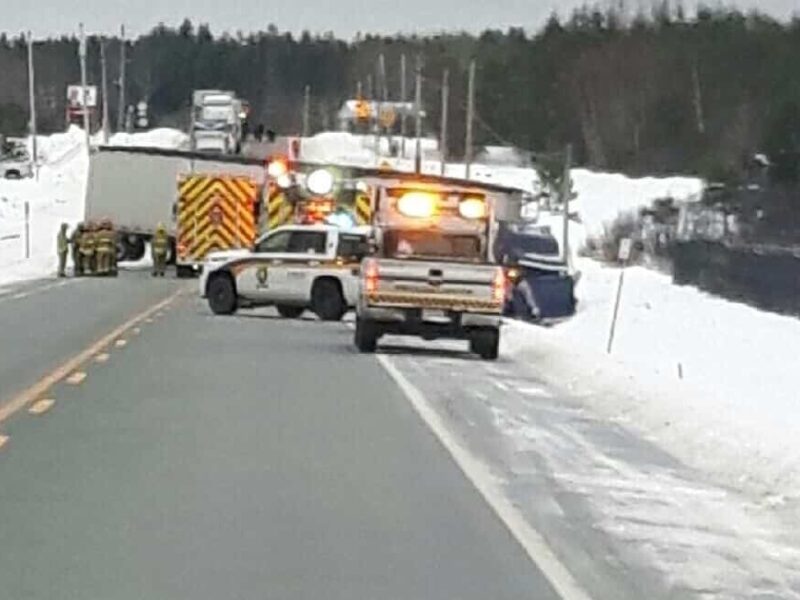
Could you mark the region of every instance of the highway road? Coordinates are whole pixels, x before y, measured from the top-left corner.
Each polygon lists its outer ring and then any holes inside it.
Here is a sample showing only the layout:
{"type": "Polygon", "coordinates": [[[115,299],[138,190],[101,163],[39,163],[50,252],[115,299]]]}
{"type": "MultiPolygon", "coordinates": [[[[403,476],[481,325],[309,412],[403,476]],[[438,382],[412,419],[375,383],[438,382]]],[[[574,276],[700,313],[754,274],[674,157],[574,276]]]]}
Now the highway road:
{"type": "Polygon", "coordinates": [[[591,401],[546,382],[535,359],[530,365],[510,355],[490,364],[465,353],[462,343],[426,343],[387,337],[377,357],[354,353],[350,324],[280,319],[269,309],[216,318],[196,296],[194,283],[124,271],[118,279],[42,280],[0,290],[0,599],[215,599],[483,599],[800,598],[800,538],[789,517],[722,486],[680,463],[634,431],[591,410],[591,401]]]}
{"type": "MultiPolygon", "coordinates": [[[[97,354],[72,370],[86,375],[79,383],[56,382],[36,398],[55,401],[45,413],[32,416],[28,403],[0,424],[7,441],[0,453],[0,596],[11,599],[428,598],[555,598],[549,583],[446,453],[375,358],[356,355],[350,348],[351,332],[340,324],[279,320],[266,312],[235,318],[214,318],[189,292],[96,347],[97,354]]],[[[40,283],[0,299],[2,401],[6,404],[58,365],[130,319],[187,286],[172,280],[155,280],[137,272],[118,279],[40,283]]]]}

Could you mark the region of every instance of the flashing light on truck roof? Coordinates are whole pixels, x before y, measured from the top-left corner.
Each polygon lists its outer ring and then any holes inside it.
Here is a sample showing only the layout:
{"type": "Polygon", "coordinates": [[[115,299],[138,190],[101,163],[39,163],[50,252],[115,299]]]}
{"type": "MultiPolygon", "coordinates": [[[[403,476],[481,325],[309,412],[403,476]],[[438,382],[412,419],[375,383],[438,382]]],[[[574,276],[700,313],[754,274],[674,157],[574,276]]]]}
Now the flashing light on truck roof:
{"type": "Polygon", "coordinates": [[[282,176],[287,175],[289,170],[288,161],[282,157],[274,157],[267,160],[267,172],[270,177],[277,180],[282,176]]]}
{"type": "Polygon", "coordinates": [[[309,174],[306,179],[306,186],[309,192],[316,195],[325,195],[330,193],[333,189],[335,183],[333,174],[328,169],[317,169],[309,174]]]}
{"type": "Polygon", "coordinates": [[[439,196],[431,193],[419,191],[409,191],[398,198],[396,206],[398,211],[406,217],[419,218],[426,218],[434,215],[437,207],[439,196]]]}

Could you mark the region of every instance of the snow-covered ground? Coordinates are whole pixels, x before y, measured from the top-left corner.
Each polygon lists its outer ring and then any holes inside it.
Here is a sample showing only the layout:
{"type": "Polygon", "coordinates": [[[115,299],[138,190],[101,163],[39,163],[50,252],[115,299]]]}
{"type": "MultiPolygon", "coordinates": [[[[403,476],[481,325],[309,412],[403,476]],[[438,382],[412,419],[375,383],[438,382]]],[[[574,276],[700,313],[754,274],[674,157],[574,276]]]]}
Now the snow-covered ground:
{"type": "MultiPolygon", "coordinates": [[[[61,223],[67,223],[70,231],[83,217],[88,164],[84,132],[80,128],[73,126],[64,133],[37,137],[37,154],[41,164],[38,179],[8,180],[0,179],[0,286],[19,281],[54,275],[57,266],[56,251],[56,236],[61,223]],[[25,216],[26,204],[29,212],[27,229],[25,216]]],[[[134,134],[114,134],[108,142],[113,145],[179,148],[185,145],[187,137],[180,131],[169,129],[158,129],[134,134]]],[[[94,135],[92,144],[100,143],[100,135],[94,135]]]]}
{"type": "Polygon", "coordinates": [[[626,270],[618,321],[611,353],[606,352],[620,270],[580,258],[579,311],[575,318],[546,329],[512,321],[505,329],[506,350],[518,358],[534,360],[545,378],[567,386],[579,396],[591,398],[592,406],[613,419],[640,430],[686,462],[722,478],[727,484],[761,494],[773,502],[800,501],[800,373],[796,364],[800,351],[800,320],[759,311],[748,306],[713,297],[694,288],[674,286],[669,277],[637,266],[626,270]]]}

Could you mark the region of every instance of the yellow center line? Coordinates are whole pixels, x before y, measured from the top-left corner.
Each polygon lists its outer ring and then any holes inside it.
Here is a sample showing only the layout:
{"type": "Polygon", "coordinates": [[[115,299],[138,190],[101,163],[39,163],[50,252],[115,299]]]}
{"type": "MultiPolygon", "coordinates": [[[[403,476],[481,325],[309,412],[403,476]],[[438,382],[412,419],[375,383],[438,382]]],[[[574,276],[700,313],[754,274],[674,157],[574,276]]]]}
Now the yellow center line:
{"type": "Polygon", "coordinates": [[[64,380],[71,385],[78,385],[86,379],[87,375],[84,371],[75,371],[64,380]]]}
{"type": "Polygon", "coordinates": [[[174,301],[185,290],[179,289],[169,296],[129,319],[113,330],[90,345],[82,351],[68,360],[35,383],[0,406],[0,422],[4,421],[16,412],[44,394],[52,387],[120,337],[124,332],[174,301]]]}
{"type": "Polygon", "coordinates": [[[33,415],[41,415],[48,411],[54,405],[55,401],[52,399],[42,399],[35,402],[29,407],[28,412],[33,415]]]}

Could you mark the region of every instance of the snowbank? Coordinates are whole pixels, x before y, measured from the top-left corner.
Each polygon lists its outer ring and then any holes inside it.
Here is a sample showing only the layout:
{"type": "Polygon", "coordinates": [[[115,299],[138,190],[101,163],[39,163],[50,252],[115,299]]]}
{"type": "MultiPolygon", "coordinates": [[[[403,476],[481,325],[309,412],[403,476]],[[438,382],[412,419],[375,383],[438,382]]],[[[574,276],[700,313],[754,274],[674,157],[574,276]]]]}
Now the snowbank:
{"type": "Polygon", "coordinates": [[[547,329],[513,321],[506,326],[504,343],[509,353],[535,361],[540,373],[621,423],[641,430],[687,463],[720,476],[726,483],[768,495],[776,502],[789,497],[800,501],[800,370],[796,369],[800,348],[800,320],[766,313],[750,307],[712,297],[694,288],[673,286],[669,277],[638,267],[627,269],[612,354],[605,354],[619,271],[584,259],[580,261],[579,312],[573,319],[547,329]]]}
{"type": "Polygon", "coordinates": [[[158,128],[146,132],[128,133],[116,133],[110,136],[108,145],[115,146],[138,147],[148,147],[172,149],[186,149],[189,145],[189,136],[185,133],[179,130],[167,128],[158,128]]]}
{"type": "Polygon", "coordinates": [[[578,210],[585,228],[587,237],[602,233],[604,225],[613,221],[618,215],[651,205],[655,200],[669,197],[679,201],[698,201],[705,185],[701,179],[689,177],[676,177],[656,178],[652,177],[632,178],[620,174],[600,173],[582,169],[575,169],[571,172],[573,184],[577,197],[569,210],[578,210]]]}
{"type": "Polygon", "coordinates": [[[67,223],[70,229],[81,220],[83,214],[88,164],[84,135],[80,129],[73,126],[67,132],[37,138],[37,153],[41,162],[38,179],[6,180],[0,178],[0,285],[16,281],[38,278],[54,274],[56,269],[56,237],[61,223],[67,223]],[[25,226],[25,207],[27,203],[28,209],[28,227],[25,226]]]}

